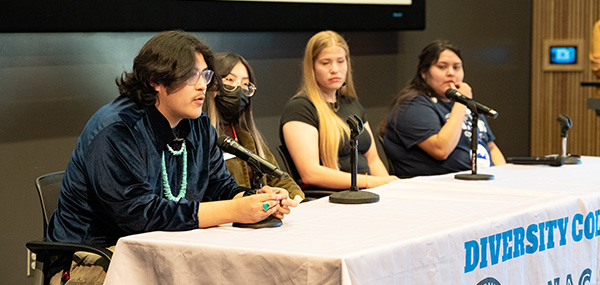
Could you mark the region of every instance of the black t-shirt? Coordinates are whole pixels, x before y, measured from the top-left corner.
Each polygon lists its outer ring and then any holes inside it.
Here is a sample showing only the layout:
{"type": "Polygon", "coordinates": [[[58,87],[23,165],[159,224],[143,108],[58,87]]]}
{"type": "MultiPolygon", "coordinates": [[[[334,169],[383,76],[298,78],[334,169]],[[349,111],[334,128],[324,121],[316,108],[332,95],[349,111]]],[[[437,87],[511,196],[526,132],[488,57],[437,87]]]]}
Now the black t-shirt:
{"type": "MultiPolygon", "coordinates": [[[[285,104],[280,122],[280,139],[282,144],[285,144],[283,136],[282,128],[285,123],[292,121],[298,121],[306,123],[314,127],[319,131],[319,121],[316,108],[312,102],[305,96],[295,96],[285,104]]],[[[367,121],[367,116],[365,110],[355,97],[340,96],[337,101],[339,108],[335,114],[345,122],[350,115],[356,114],[366,125],[367,121]]],[[[360,174],[370,173],[367,159],[364,155],[371,146],[371,138],[366,130],[359,135],[358,140],[357,172],[360,174]]],[[[351,172],[351,150],[350,139],[348,138],[340,142],[340,147],[338,153],[338,159],[340,170],[347,172],[351,172]]]]}

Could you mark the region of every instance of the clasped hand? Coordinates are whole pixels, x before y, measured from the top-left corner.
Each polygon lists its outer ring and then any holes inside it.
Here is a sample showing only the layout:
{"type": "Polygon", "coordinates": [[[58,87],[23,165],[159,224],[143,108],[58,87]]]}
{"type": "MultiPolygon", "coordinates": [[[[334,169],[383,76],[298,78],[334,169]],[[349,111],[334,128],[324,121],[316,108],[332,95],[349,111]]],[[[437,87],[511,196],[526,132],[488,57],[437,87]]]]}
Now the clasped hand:
{"type": "Polygon", "coordinates": [[[255,195],[247,196],[242,198],[244,201],[246,212],[245,219],[249,220],[245,222],[253,223],[261,221],[271,215],[282,220],[285,215],[289,214],[291,211],[290,207],[296,207],[299,202],[300,196],[296,196],[297,199],[290,199],[289,194],[285,189],[265,186],[263,188],[259,189],[255,195]]]}

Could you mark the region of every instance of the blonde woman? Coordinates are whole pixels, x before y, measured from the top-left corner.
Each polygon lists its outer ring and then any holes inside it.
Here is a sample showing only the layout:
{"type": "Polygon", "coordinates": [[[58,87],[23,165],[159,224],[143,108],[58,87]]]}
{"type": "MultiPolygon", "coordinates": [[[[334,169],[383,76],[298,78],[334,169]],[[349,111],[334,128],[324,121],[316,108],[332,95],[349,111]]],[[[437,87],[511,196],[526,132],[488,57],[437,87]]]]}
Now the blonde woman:
{"type": "Polygon", "coordinates": [[[378,155],[371,130],[363,107],[358,101],[353,83],[348,45],[342,36],[332,31],[323,31],[314,35],[307,44],[303,62],[303,81],[299,92],[286,103],[280,123],[280,138],[290,154],[305,187],[321,188],[345,190],[349,188],[351,183],[350,164],[351,151],[349,142],[350,131],[345,119],[354,113],[364,121],[365,130],[358,138],[358,154],[357,161],[358,167],[357,187],[362,188],[371,188],[386,184],[399,178],[389,175],[378,155]]]}

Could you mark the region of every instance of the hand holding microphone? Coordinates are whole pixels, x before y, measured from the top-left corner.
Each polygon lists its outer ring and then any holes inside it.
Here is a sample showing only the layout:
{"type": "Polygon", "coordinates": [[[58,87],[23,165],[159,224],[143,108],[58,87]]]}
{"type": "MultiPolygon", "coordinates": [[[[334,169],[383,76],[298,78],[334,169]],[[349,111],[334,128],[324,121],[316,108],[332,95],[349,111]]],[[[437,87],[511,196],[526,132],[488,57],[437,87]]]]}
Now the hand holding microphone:
{"type": "Polygon", "coordinates": [[[450,83],[450,87],[451,89],[455,89],[461,94],[470,99],[473,99],[472,90],[470,86],[465,82],[457,82],[455,83],[450,83]]]}
{"type": "MultiPolygon", "coordinates": [[[[477,112],[478,114],[482,114],[491,117],[495,119],[498,115],[498,112],[493,109],[486,106],[462,94],[457,89],[450,88],[445,91],[445,96],[450,99],[465,105],[473,112],[477,112]]],[[[461,86],[461,90],[462,89],[468,90],[468,95],[472,96],[470,90],[470,86],[468,89],[461,86]]],[[[456,87],[453,83],[452,86],[456,87]]],[[[464,84],[465,85],[468,87],[468,85],[464,84]]]]}

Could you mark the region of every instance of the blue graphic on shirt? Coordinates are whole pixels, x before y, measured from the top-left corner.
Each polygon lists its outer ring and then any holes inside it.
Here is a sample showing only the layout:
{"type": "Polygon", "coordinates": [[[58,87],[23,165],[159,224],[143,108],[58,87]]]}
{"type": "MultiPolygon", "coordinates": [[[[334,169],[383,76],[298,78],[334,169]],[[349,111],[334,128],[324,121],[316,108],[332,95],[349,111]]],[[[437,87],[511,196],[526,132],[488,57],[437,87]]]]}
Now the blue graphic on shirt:
{"type": "MultiPolygon", "coordinates": [[[[477,160],[477,164],[478,168],[486,168],[491,166],[491,156],[490,154],[484,145],[485,141],[484,137],[488,134],[488,130],[487,126],[483,120],[478,119],[478,126],[477,124],[478,132],[478,137],[477,160]]],[[[466,137],[470,139],[472,136],[472,121],[473,117],[471,111],[467,109],[465,115],[462,126],[463,132],[466,137]]],[[[446,120],[449,120],[450,113],[446,113],[446,120]]]]}

